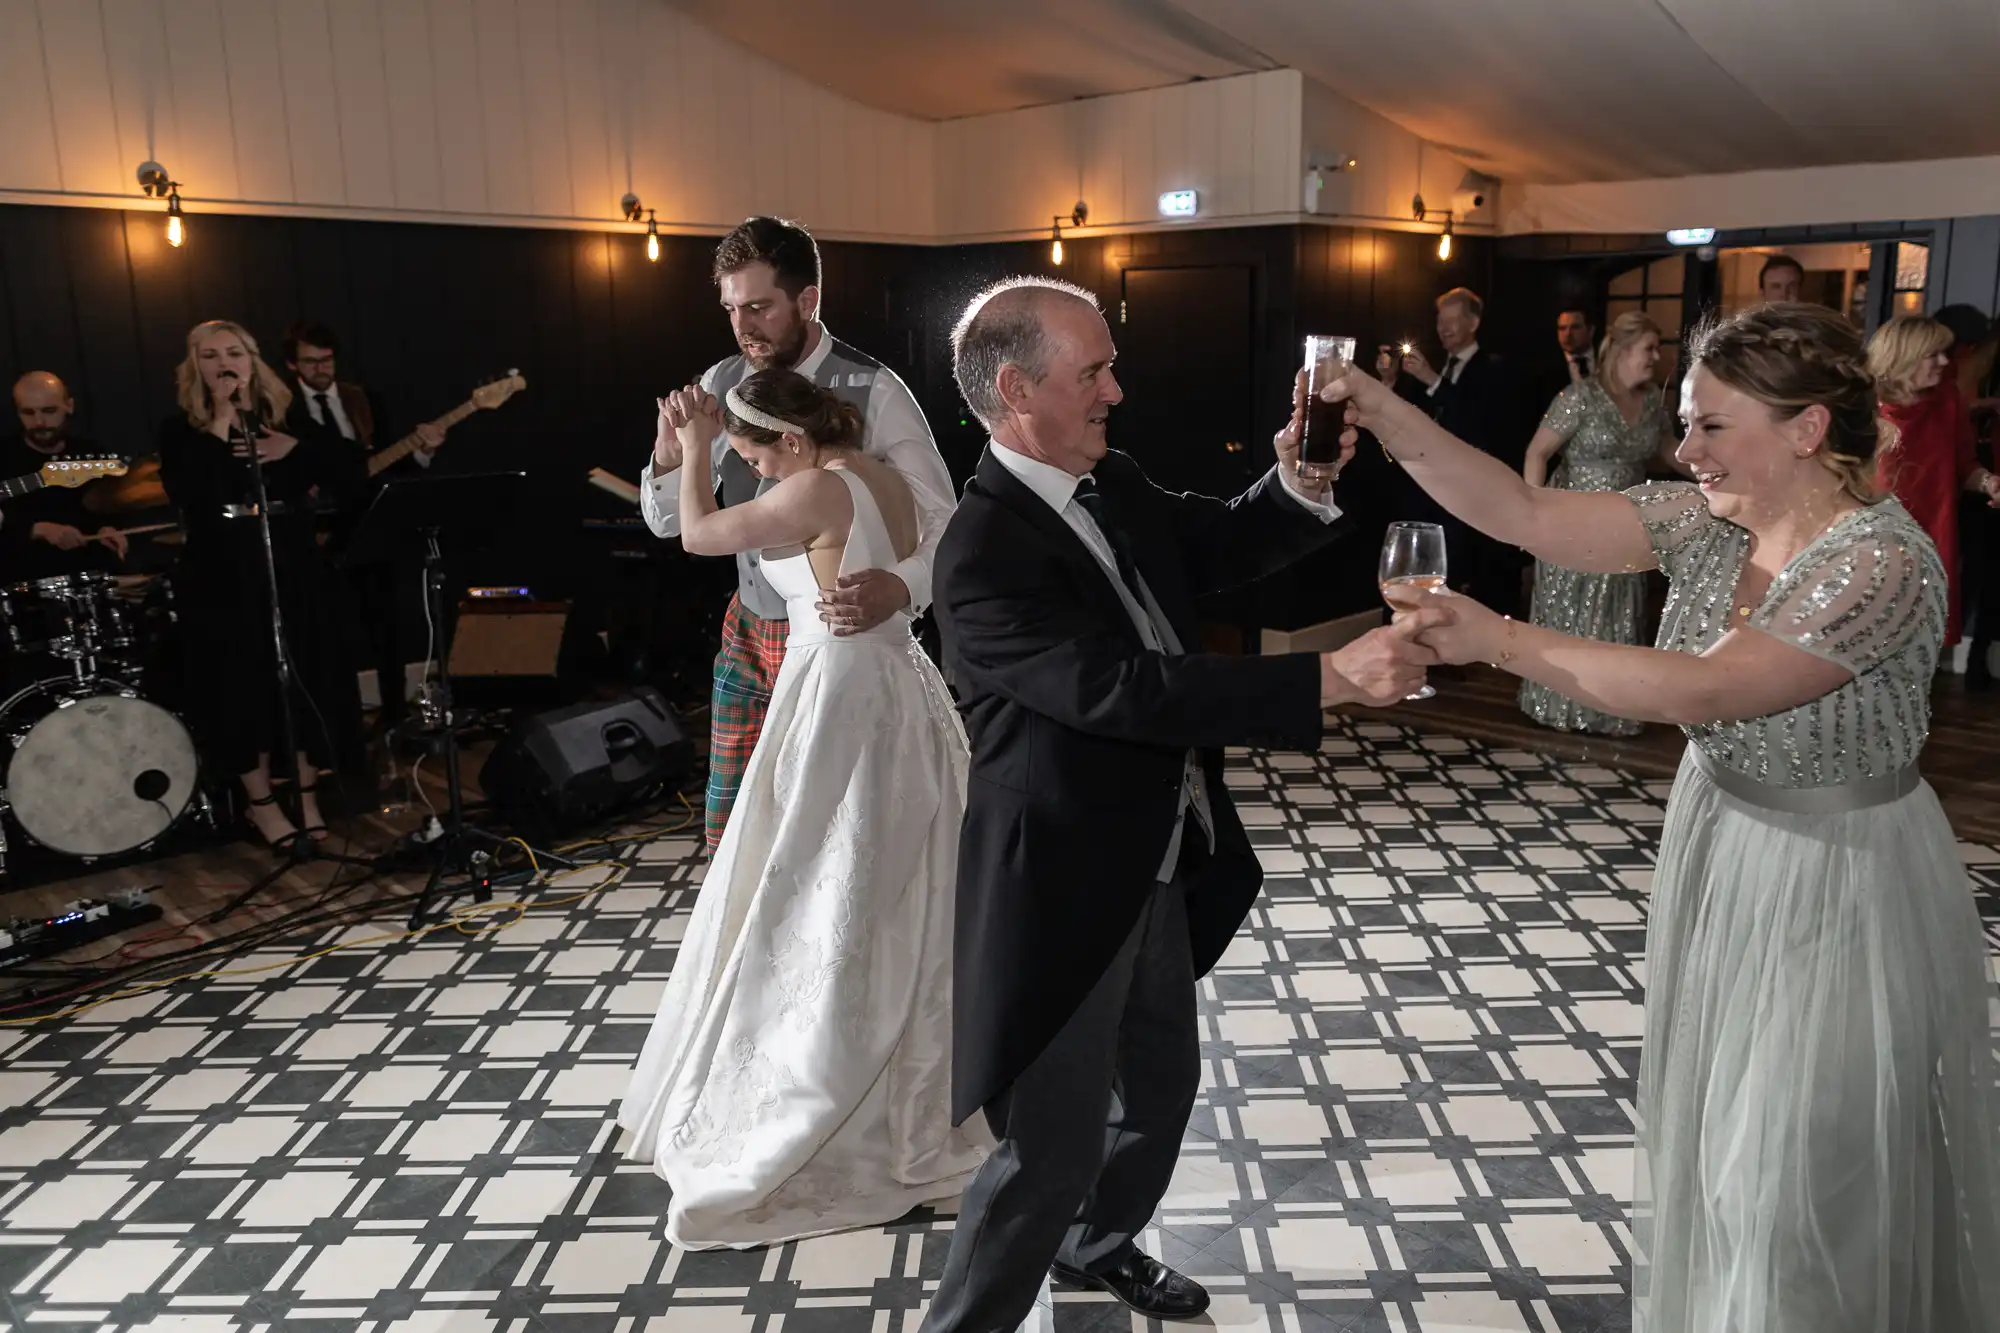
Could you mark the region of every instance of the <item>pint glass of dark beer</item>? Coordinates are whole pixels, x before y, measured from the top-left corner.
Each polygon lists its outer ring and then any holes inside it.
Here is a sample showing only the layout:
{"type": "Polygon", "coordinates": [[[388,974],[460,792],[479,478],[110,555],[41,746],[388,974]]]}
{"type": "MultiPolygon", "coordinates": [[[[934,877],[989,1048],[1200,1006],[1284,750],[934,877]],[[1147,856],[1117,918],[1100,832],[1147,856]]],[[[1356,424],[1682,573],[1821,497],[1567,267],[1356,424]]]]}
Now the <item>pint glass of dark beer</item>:
{"type": "Polygon", "coordinates": [[[1305,339],[1305,363],[1308,373],[1308,396],[1304,430],[1300,446],[1299,477],[1310,484],[1326,484],[1335,478],[1340,454],[1340,437],[1344,428],[1345,404],[1321,400],[1320,390],[1329,382],[1342,374],[1355,355],[1356,338],[1328,335],[1308,335],[1305,339]]]}

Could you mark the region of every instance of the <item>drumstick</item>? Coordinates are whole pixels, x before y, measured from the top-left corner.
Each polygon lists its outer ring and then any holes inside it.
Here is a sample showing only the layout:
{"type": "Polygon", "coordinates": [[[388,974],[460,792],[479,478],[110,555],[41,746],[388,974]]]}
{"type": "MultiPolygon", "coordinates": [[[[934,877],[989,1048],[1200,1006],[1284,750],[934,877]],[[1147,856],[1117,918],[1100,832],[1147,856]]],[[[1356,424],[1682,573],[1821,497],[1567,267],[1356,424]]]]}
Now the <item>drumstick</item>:
{"type": "Polygon", "coordinates": [[[143,535],[148,535],[161,532],[177,530],[180,525],[175,522],[160,523],[116,530],[123,536],[128,538],[143,535]]]}

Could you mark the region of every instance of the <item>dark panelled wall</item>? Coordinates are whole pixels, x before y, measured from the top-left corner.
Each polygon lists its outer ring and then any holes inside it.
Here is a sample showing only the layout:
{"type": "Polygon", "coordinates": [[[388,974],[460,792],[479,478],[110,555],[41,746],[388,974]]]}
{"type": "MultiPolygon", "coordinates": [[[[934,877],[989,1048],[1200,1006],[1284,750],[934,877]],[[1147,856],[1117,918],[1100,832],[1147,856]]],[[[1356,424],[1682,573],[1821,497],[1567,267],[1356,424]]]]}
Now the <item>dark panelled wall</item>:
{"type": "MultiPolygon", "coordinates": [[[[81,429],[121,452],[146,453],[172,402],[172,378],[189,327],[203,318],[233,317],[251,328],[276,366],[282,329],[297,317],[325,319],[344,335],[343,371],[381,392],[400,428],[454,406],[481,380],[518,366],[530,388],[505,407],[457,427],[439,465],[448,469],[525,468],[537,476],[550,547],[562,547],[581,513],[619,513],[617,503],[584,484],[592,466],[633,476],[650,446],[654,396],[691,378],[732,347],[707,272],[712,239],[663,236],[660,263],[645,261],[641,237],[581,232],[235,216],[192,216],[184,248],[167,248],[158,213],[0,206],[0,375],[53,369],[77,391],[81,429]]],[[[1304,332],[1354,333],[1364,346],[1430,332],[1434,295],[1457,282],[1483,289],[1492,279],[1492,243],[1467,237],[1449,265],[1436,260],[1433,236],[1317,226],[1171,231],[1071,240],[1064,266],[1051,265],[1046,241],[942,248],[825,243],[825,317],[832,330],[896,368],[926,408],[948,462],[962,480],[984,438],[965,414],[950,377],[948,330],[965,301],[981,284],[1013,272],[1057,273],[1096,292],[1115,321],[1126,267],[1247,265],[1254,281],[1254,446],[1263,449],[1287,413],[1289,380],[1304,332]]],[[[1365,525],[1338,560],[1264,598],[1263,619],[1294,624],[1373,603],[1373,542],[1386,518],[1362,468],[1342,499],[1365,525]]]]}

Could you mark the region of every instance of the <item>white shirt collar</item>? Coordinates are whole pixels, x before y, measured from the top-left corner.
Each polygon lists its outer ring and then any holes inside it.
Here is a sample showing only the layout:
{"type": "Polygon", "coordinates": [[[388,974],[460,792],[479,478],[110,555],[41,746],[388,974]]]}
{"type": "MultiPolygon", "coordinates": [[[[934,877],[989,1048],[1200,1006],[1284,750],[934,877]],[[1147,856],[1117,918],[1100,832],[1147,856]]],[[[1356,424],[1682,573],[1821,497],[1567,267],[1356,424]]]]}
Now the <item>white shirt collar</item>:
{"type": "Polygon", "coordinates": [[[819,324],[815,348],[791,369],[810,379],[815,378],[818,370],[830,354],[832,336],[823,324],[819,324]]]}
{"type": "Polygon", "coordinates": [[[1080,479],[1058,467],[1019,452],[997,440],[992,440],[990,448],[997,461],[1060,515],[1066,510],[1074,497],[1080,479]]]}
{"type": "Polygon", "coordinates": [[[1458,352],[1451,355],[1450,359],[1455,360],[1462,365],[1467,362],[1478,353],[1479,347],[1476,341],[1468,344],[1458,352]]]}

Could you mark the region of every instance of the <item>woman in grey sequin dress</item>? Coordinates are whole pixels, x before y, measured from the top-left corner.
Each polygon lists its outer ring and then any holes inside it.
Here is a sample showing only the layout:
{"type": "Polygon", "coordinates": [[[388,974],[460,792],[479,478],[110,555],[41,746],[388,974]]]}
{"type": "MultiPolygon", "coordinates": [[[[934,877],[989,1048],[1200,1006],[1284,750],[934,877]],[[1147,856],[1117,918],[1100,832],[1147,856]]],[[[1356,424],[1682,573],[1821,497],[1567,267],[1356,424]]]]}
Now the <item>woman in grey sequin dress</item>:
{"type": "Polygon", "coordinates": [[[1744,312],[1695,336],[1683,400],[1691,429],[1679,452],[1700,483],[1657,483],[1621,494],[1538,491],[1355,372],[1329,388],[1422,486],[1466,522],[1555,562],[1601,573],[1660,567],[1671,584],[1658,649],[1590,642],[1504,619],[1464,598],[1418,594],[1409,604],[1446,609],[1452,623],[1421,636],[1445,662],[1490,661],[1614,714],[1681,724],[1690,740],[1664,819],[1647,934],[1645,1043],[1639,1077],[1633,1273],[1637,1333],[1981,1333],[2000,1328],[2000,1122],[1984,937],[1952,831],[1916,764],[1929,728],[1929,684],[1944,638],[1944,574],[1933,545],[1902,506],[1873,492],[1877,404],[1856,331],[1828,310],[1781,304],[1744,312]]]}
{"type": "MultiPolygon", "coordinates": [[[[1523,472],[1528,485],[1578,491],[1623,491],[1644,481],[1647,465],[1671,445],[1660,390],[1653,380],[1660,355],[1661,329],[1642,312],[1626,312],[1613,321],[1598,352],[1598,373],[1556,396],[1529,446],[1523,472]]],[[[1637,644],[1643,629],[1645,576],[1641,573],[1588,573],[1537,560],[1531,622],[1558,632],[1609,643],[1637,644]]],[[[1523,680],[1518,701],[1525,715],[1554,730],[1635,737],[1644,724],[1593,709],[1539,682],[1523,680]]]]}

